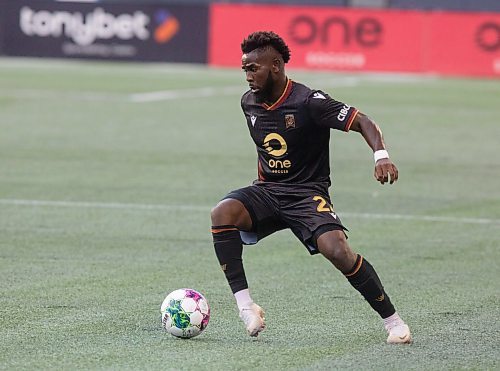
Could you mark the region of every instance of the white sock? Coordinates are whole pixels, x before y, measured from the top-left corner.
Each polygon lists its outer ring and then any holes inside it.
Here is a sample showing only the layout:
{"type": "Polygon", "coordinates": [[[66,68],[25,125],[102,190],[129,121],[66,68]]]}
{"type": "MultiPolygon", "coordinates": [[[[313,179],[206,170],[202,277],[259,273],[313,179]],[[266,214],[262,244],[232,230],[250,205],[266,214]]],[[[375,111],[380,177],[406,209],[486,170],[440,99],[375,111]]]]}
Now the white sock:
{"type": "Polygon", "coordinates": [[[250,296],[249,289],[246,289],[239,291],[234,294],[237,304],[238,307],[240,311],[245,308],[249,308],[253,302],[253,301],[250,296]]]}
{"type": "Polygon", "coordinates": [[[383,319],[384,323],[384,325],[387,330],[395,326],[395,325],[404,323],[404,322],[400,317],[396,311],[394,314],[389,317],[383,319]]]}

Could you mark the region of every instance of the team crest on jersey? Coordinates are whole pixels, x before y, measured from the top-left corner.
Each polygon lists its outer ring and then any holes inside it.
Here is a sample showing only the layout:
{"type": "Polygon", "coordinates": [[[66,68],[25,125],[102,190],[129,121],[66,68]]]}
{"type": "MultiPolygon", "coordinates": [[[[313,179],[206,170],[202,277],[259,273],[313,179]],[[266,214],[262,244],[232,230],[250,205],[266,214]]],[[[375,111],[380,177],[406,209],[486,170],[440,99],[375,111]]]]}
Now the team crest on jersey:
{"type": "Polygon", "coordinates": [[[295,119],[293,114],[286,114],[285,117],[285,129],[294,128],[296,127],[295,119]]]}

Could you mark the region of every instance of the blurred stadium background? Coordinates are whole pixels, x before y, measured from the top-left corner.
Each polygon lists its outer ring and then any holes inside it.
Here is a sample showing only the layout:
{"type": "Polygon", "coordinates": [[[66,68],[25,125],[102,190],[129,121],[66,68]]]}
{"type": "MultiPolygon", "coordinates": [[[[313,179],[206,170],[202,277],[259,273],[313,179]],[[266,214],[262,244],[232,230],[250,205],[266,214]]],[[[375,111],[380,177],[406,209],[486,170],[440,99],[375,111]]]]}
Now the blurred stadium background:
{"type": "Polygon", "coordinates": [[[500,306],[498,281],[500,269],[500,122],[500,2],[496,0],[456,1],[451,0],[183,1],[66,1],[18,0],[0,2],[0,369],[170,369],[174,370],[293,369],[492,369],[500,368],[500,306]],[[265,308],[269,327],[256,342],[247,337],[238,318],[233,299],[214,256],[210,233],[210,208],[229,190],[247,185],[257,176],[255,152],[242,119],[239,100],[246,87],[240,68],[240,40],[255,29],[272,29],[289,42],[293,57],[287,73],[294,79],[325,91],[371,115],[382,127],[391,155],[400,168],[400,180],[394,186],[381,186],[372,179],[373,164],[370,151],[357,134],[332,133],[333,202],[350,231],[349,242],[376,266],[392,298],[414,332],[415,343],[409,347],[387,347],[380,321],[361,298],[324,259],[309,256],[289,232],[281,232],[245,250],[246,269],[256,301],[265,308]],[[160,327],[159,305],[167,293],[181,287],[192,287],[206,294],[213,314],[205,334],[186,342],[169,337],[160,327]]]}
{"type": "Polygon", "coordinates": [[[348,71],[389,71],[431,73],[445,75],[498,77],[500,73],[500,32],[499,19],[500,3],[496,0],[466,1],[441,0],[437,1],[394,0],[322,0],[309,2],[291,1],[246,2],[176,1],[37,1],[5,1],[0,4],[0,54],[15,56],[79,58],[197,63],[204,63],[214,66],[237,66],[239,62],[239,43],[243,37],[256,29],[272,29],[285,37],[294,51],[291,67],[348,71]]]}

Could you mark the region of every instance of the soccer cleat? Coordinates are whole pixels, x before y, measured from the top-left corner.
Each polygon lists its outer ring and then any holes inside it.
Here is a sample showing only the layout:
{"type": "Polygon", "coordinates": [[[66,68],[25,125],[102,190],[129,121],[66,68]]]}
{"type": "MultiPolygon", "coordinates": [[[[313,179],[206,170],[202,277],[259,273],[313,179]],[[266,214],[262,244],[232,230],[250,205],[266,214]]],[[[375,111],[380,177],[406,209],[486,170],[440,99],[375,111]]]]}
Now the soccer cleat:
{"type": "Polygon", "coordinates": [[[412,338],[409,327],[401,320],[392,323],[386,326],[386,330],[388,331],[389,335],[387,339],[387,344],[408,344],[412,343],[412,338]]]}
{"type": "Polygon", "coordinates": [[[264,312],[262,308],[253,302],[250,307],[241,309],[239,315],[242,320],[245,324],[248,334],[253,337],[257,337],[260,332],[264,330],[265,324],[264,312]]]}

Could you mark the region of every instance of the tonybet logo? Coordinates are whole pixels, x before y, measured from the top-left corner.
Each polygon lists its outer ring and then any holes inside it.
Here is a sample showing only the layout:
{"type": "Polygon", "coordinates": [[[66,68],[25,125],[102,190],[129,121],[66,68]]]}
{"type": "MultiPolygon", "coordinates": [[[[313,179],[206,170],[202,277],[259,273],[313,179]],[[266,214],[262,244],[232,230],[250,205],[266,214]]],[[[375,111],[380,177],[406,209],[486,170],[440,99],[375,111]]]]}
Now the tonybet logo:
{"type": "MultiPolygon", "coordinates": [[[[282,156],[286,154],[287,150],[287,144],[283,137],[276,133],[269,133],[264,139],[263,147],[268,153],[270,155],[277,158],[282,156]]],[[[292,165],[290,160],[286,160],[270,159],[268,162],[269,167],[271,168],[273,173],[288,173],[288,170],[292,165]]]]}
{"type": "Polygon", "coordinates": [[[165,43],[169,41],[178,31],[180,26],[179,21],[166,10],[159,10],[155,15],[155,19],[158,25],[154,33],[154,39],[159,43],[165,43]]]}
{"type": "MultiPolygon", "coordinates": [[[[81,12],[55,11],[42,10],[36,11],[27,6],[21,7],[19,21],[22,32],[28,36],[49,37],[58,37],[65,36],[71,39],[77,44],[83,46],[90,45],[99,39],[110,39],[115,37],[122,40],[129,40],[135,38],[142,40],[149,40],[150,34],[148,27],[151,18],[143,11],[136,11],[132,14],[124,13],[116,15],[107,12],[100,8],[95,8],[92,12],[85,14],[81,12]]],[[[179,21],[166,10],[159,10],[155,15],[158,26],[154,33],[154,39],[159,43],[166,43],[179,31],[179,21]]]]}
{"type": "Polygon", "coordinates": [[[29,36],[50,37],[59,37],[63,35],[73,40],[76,44],[84,46],[92,44],[96,39],[110,39],[114,37],[124,40],[129,40],[135,37],[141,40],[147,40],[150,34],[147,28],[150,20],[149,16],[141,11],[137,11],[132,14],[125,14],[115,15],[106,12],[101,8],[95,8],[92,12],[85,15],[80,12],[56,11],[52,12],[45,10],[35,11],[25,5],[20,11],[20,26],[23,33],[29,36]]]}

